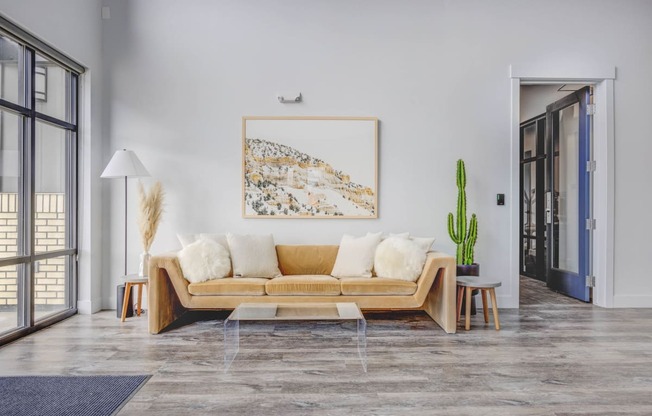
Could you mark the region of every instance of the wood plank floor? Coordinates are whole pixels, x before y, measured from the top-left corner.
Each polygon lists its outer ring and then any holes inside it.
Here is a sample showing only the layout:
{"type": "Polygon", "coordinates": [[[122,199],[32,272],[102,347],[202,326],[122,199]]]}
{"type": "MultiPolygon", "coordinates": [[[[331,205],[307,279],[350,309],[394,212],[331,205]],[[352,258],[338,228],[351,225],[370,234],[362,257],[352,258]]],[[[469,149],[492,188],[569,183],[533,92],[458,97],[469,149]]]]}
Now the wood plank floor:
{"type": "Polygon", "coordinates": [[[488,415],[652,415],[652,310],[607,310],[583,303],[526,305],[519,310],[501,310],[501,332],[482,322],[482,314],[473,317],[472,330],[448,336],[422,312],[368,313],[368,373],[363,372],[355,350],[353,324],[315,323],[255,324],[242,327],[242,347],[229,373],[222,372],[222,313],[198,314],[186,325],[158,336],[147,334],[146,317],[132,318],[121,324],[114,311],[74,317],[52,327],[0,348],[0,375],[59,374],[150,374],[154,375],[119,413],[125,415],[488,415]]]}

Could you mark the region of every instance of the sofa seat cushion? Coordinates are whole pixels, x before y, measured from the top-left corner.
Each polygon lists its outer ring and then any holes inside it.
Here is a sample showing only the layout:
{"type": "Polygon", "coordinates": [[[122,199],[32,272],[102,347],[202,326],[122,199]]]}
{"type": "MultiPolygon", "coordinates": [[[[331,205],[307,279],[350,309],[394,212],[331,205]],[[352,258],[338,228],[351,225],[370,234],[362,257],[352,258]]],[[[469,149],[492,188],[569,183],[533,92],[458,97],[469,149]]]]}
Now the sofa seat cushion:
{"type": "Polygon", "coordinates": [[[220,279],[211,280],[199,283],[192,283],[188,285],[188,290],[190,294],[198,296],[223,295],[229,296],[232,295],[244,295],[248,296],[265,295],[265,285],[269,280],[265,278],[224,278],[220,279]]]}
{"type": "Polygon", "coordinates": [[[320,295],[325,296],[340,295],[340,283],[338,279],[325,275],[291,275],[289,276],[282,276],[274,278],[268,281],[265,286],[266,293],[269,295],[297,295],[301,296],[320,295]]]}
{"type": "Polygon", "coordinates": [[[378,277],[376,278],[341,278],[341,289],[342,295],[413,295],[416,291],[417,287],[416,283],[404,280],[378,277]]]}

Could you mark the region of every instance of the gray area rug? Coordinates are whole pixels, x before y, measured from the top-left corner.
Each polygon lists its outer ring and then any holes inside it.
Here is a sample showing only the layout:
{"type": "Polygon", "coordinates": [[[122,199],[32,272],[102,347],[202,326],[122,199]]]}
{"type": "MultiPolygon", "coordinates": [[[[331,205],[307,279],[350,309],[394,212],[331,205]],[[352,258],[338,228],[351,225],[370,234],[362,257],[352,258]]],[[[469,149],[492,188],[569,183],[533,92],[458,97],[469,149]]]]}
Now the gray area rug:
{"type": "Polygon", "coordinates": [[[114,414],[127,402],[150,377],[145,374],[135,376],[30,376],[0,377],[0,414],[20,416],[42,415],[65,416],[69,415],[100,416],[106,416],[114,414]]]}

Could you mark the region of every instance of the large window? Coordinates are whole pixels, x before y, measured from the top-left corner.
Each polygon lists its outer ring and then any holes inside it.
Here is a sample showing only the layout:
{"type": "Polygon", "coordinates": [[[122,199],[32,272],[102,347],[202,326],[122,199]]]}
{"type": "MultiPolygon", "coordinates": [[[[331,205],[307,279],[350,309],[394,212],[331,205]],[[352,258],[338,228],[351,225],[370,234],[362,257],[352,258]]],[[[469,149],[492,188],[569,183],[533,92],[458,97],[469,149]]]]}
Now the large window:
{"type": "Polygon", "coordinates": [[[7,29],[7,22],[0,18],[0,344],[62,319],[76,313],[77,227],[77,103],[79,70],[69,65],[47,45],[37,42],[30,42],[31,36],[20,37],[20,31],[7,29]]]}

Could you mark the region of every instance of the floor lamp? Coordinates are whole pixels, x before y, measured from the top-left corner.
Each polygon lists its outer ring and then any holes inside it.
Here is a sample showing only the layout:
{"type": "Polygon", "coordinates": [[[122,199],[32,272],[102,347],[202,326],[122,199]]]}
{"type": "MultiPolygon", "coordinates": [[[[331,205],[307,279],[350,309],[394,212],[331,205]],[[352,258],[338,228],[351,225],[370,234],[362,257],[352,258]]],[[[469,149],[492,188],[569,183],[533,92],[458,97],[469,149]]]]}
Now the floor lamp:
{"type": "Polygon", "coordinates": [[[130,150],[123,149],[115,152],[105,169],[101,175],[102,178],[124,178],[125,200],[125,236],[124,247],[125,251],[124,276],[127,275],[127,210],[127,179],[137,177],[146,177],[151,176],[147,170],[134,152],[130,150]]]}

